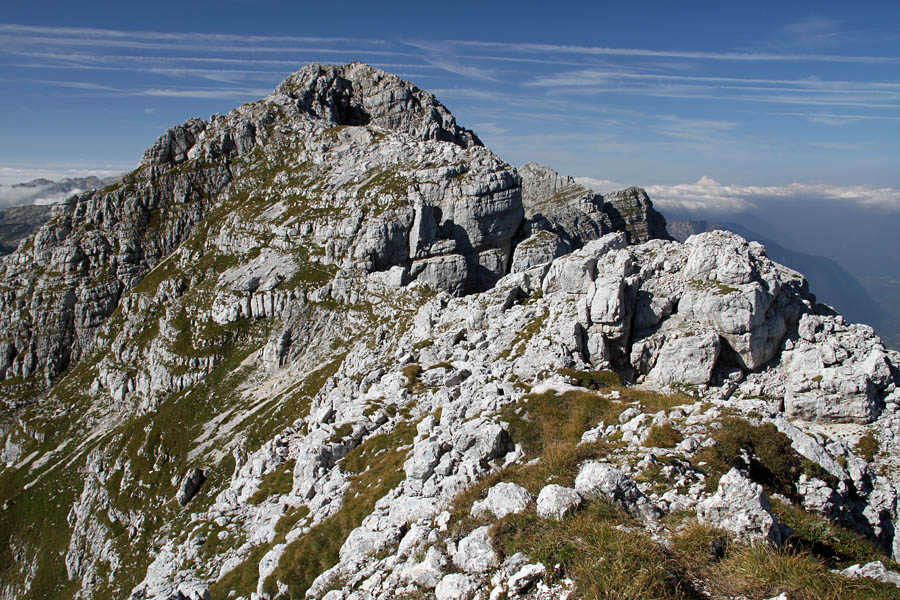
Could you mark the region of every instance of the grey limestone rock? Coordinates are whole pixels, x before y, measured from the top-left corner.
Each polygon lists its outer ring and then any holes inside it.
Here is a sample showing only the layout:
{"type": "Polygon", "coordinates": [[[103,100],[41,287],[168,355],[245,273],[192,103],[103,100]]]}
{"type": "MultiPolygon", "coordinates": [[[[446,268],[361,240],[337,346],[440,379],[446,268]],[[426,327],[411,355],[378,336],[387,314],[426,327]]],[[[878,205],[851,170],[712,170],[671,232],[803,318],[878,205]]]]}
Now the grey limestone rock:
{"type": "Polygon", "coordinates": [[[465,148],[482,145],[476,134],[457,125],[454,117],[432,94],[416,87],[396,76],[363,63],[352,63],[342,66],[311,64],[285,79],[275,91],[295,99],[300,110],[339,125],[357,126],[370,124],[410,134],[419,139],[453,142],[465,148]]]}
{"type": "Polygon", "coordinates": [[[868,423],[876,417],[880,408],[882,393],[891,382],[891,373],[886,351],[881,341],[867,325],[847,325],[841,317],[820,316],[807,314],[800,319],[798,326],[798,338],[793,347],[783,358],[788,375],[785,392],[785,410],[788,417],[823,421],[868,423]]]}
{"type": "Polygon", "coordinates": [[[452,556],[453,563],[460,569],[467,573],[483,573],[499,565],[499,558],[491,545],[490,532],[490,526],[482,526],[474,530],[459,541],[456,551],[452,556]]]}
{"type": "Polygon", "coordinates": [[[713,496],[699,503],[697,507],[697,515],[700,523],[707,523],[726,530],[740,540],[749,542],[763,540],[779,546],[782,542],[781,528],[772,513],[768,500],[762,486],[745,477],[739,470],[733,468],[720,479],[718,490],[713,496]]]}
{"type": "Polygon", "coordinates": [[[719,337],[714,331],[700,334],[690,332],[682,337],[667,337],[658,352],[654,366],[646,376],[645,382],[652,385],[668,385],[674,383],[697,384],[705,384],[710,381],[721,349],[719,337]]]}
{"type": "Polygon", "coordinates": [[[850,578],[861,578],[863,577],[873,579],[880,582],[890,583],[900,587],[900,573],[887,569],[881,561],[874,561],[862,565],[856,564],[840,571],[840,574],[850,578]]]}
{"type": "Polygon", "coordinates": [[[614,465],[597,462],[589,462],[582,465],[575,481],[575,489],[583,498],[604,497],[616,503],[633,515],[646,520],[655,520],[659,518],[660,512],[646,496],[639,490],[635,481],[626,475],[614,465]]]}
{"type": "Polygon", "coordinates": [[[472,600],[476,595],[480,586],[478,580],[471,576],[466,574],[454,573],[443,577],[435,590],[435,596],[436,600],[472,600]]]}
{"type": "Polygon", "coordinates": [[[435,588],[441,581],[443,577],[443,572],[447,563],[446,557],[438,550],[431,546],[426,553],[425,557],[422,561],[403,571],[402,577],[419,585],[428,588],[435,588]]]}
{"type": "Polygon", "coordinates": [[[143,154],[142,164],[149,165],[155,165],[176,164],[184,162],[188,157],[188,153],[195,143],[201,132],[207,127],[207,123],[199,119],[192,119],[182,124],[169,129],[143,154]]]}
{"type": "Polygon", "coordinates": [[[543,578],[546,572],[546,567],[540,563],[532,563],[524,566],[511,576],[507,582],[507,588],[514,597],[524,593],[539,580],[543,578]]]}
{"type": "Polygon", "coordinates": [[[524,512],[534,501],[533,495],[520,485],[508,482],[501,482],[492,487],[484,499],[474,502],[470,513],[477,517],[491,514],[494,518],[501,519],[507,515],[524,512]]]}
{"type": "Polygon", "coordinates": [[[557,520],[561,520],[567,515],[579,507],[582,501],[580,494],[575,490],[571,488],[567,488],[556,484],[549,484],[542,489],[537,499],[537,514],[542,517],[557,520]]]}
{"type": "Polygon", "coordinates": [[[513,449],[512,442],[506,429],[500,425],[486,418],[481,418],[466,422],[454,435],[453,440],[454,449],[466,456],[478,461],[490,461],[505,454],[513,449]]]}

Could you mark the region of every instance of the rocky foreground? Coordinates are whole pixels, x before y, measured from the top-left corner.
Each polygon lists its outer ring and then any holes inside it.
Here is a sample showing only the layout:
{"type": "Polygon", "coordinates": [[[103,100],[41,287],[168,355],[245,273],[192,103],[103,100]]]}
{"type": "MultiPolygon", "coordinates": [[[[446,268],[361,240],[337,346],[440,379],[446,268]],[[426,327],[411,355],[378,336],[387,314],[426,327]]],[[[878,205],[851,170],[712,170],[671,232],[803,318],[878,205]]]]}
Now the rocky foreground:
{"type": "Polygon", "coordinates": [[[57,205],[53,219],[0,265],[0,391],[3,401],[0,489],[0,598],[631,598],[898,598],[898,457],[900,453],[900,360],[868,327],[849,323],[815,299],[802,275],[768,260],[763,247],[722,231],[671,241],[645,193],[636,187],[602,197],[537,164],[514,169],[484,147],[431,94],[365,64],[310,66],[289,77],[268,97],[207,121],[192,120],[165,133],[121,182],[57,205]]]}

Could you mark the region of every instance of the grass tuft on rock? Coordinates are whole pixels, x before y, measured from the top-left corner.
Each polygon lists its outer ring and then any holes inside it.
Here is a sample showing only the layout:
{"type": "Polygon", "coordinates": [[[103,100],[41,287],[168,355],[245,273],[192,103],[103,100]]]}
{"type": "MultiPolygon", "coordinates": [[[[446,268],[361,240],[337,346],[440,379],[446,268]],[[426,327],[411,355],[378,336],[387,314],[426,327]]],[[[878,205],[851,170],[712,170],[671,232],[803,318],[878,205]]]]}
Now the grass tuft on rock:
{"type": "Polygon", "coordinates": [[[268,474],[263,478],[262,482],[257,490],[247,501],[251,504],[256,505],[260,504],[272,496],[278,496],[286,494],[291,491],[293,483],[293,471],[295,460],[288,460],[273,472],[268,474]]]}
{"type": "Polygon", "coordinates": [[[856,449],[859,454],[868,461],[872,462],[876,456],[880,451],[880,446],[876,437],[871,433],[866,433],[865,435],[861,436],[856,445],[856,449]]]}
{"type": "Polygon", "coordinates": [[[897,599],[900,595],[895,585],[881,583],[868,579],[850,579],[833,573],[821,562],[807,552],[789,547],[781,549],[765,544],[758,544],[751,546],[736,547],[710,570],[707,582],[715,597],[741,597],[757,600],[773,597],[783,593],[793,600],[878,600],[897,599]]]}
{"type": "Polygon", "coordinates": [[[520,551],[549,566],[560,565],[567,576],[574,580],[579,598],[630,600],[687,598],[689,590],[667,567],[671,562],[663,550],[643,531],[625,526],[632,521],[629,516],[610,502],[599,499],[590,502],[582,509],[561,521],[540,518],[533,512],[507,516],[492,527],[491,534],[494,547],[506,557],[520,551]]]}
{"type": "Polygon", "coordinates": [[[853,531],[831,522],[823,516],[807,512],[797,505],[771,500],[772,511],[780,522],[793,528],[793,533],[788,541],[793,546],[819,558],[832,568],[845,568],[853,564],[866,563],[877,560],[883,562],[891,569],[900,570],[900,565],[890,560],[889,555],[874,542],[853,531]]]}
{"type": "Polygon", "coordinates": [[[717,488],[720,477],[734,467],[743,465],[745,455],[751,458],[749,473],[752,479],[766,487],[768,491],[780,493],[792,499],[797,500],[796,480],[810,465],[791,446],[790,439],[771,423],[756,425],[740,417],[726,417],[720,420],[721,427],[711,432],[716,445],[702,449],[697,453],[694,463],[707,474],[706,485],[710,492],[717,488]]]}
{"type": "Polygon", "coordinates": [[[619,386],[623,385],[621,379],[617,373],[608,370],[594,371],[585,371],[568,368],[558,369],[558,373],[568,378],[572,384],[595,390],[619,386]]]}
{"type": "Polygon", "coordinates": [[[667,422],[661,425],[655,425],[651,427],[643,444],[648,447],[663,448],[672,448],[682,442],[684,438],[680,431],[675,428],[672,424],[667,422]]]}

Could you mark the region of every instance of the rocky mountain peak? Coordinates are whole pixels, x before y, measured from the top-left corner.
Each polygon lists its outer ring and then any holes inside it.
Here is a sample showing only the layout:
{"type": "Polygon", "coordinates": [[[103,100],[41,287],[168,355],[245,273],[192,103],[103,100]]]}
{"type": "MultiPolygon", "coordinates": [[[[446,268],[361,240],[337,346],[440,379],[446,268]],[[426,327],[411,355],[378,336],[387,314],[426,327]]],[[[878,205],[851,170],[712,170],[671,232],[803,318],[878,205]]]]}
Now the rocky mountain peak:
{"type": "Polygon", "coordinates": [[[457,125],[454,117],[432,94],[397,76],[363,63],[357,62],[339,66],[316,64],[309,65],[289,76],[274,91],[296,100],[296,106],[306,113],[327,120],[336,125],[375,125],[389,130],[407,133],[418,139],[448,141],[464,147],[481,146],[482,143],[475,133],[457,125]]]}
{"type": "Polygon", "coordinates": [[[257,142],[257,135],[273,129],[296,130],[299,122],[317,122],[325,127],[366,126],[376,129],[406,134],[418,140],[450,142],[464,148],[481,147],[482,143],[474,132],[457,125],[455,118],[432,94],[397,76],[363,63],[352,63],[344,65],[326,65],[313,63],[288,76],[268,97],[237,108],[224,117],[215,114],[209,121],[195,118],[169,129],[145,152],[141,161],[142,166],[177,164],[201,155],[209,159],[221,157],[234,158],[251,150],[257,142]]]}
{"type": "MultiPolygon", "coordinates": [[[[596,195],[551,169],[530,163],[517,170],[477,142],[430,94],[367,65],[312,65],[291,76],[273,94],[204,121],[196,119],[168,130],[122,181],[55,206],[53,218],[0,265],[0,598],[171,600],[221,598],[387,599],[401,597],[541,599],[622,595],[607,585],[641,572],[629,597],[700,597],[707,592],[765,598],[772,590],[722,588],[729,561],[675,563],[729,536],[728,552],[748,552],[754,542],[781,544],[798,521],[799,535],[828,530],[827,540],[856,531],[869,539],[850,543],[853,561],[899,558],[897,474],[887,457],[900,455],[900,360],[870,331],[817,306],[802,275],[770,261],[762,246],[720,231],[672,241],[643,189],[596,195]]],[[[837,576],[815,562],[816,576],[840,592],[837,576]]]]}

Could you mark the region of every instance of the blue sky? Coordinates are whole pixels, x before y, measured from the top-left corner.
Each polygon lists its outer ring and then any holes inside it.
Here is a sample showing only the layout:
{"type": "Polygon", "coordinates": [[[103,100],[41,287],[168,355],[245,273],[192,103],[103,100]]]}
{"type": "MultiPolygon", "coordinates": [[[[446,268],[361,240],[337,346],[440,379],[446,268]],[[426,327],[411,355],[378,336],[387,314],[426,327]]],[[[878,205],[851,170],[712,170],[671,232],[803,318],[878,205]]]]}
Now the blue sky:
{"type": "Polygon", "coordinates": [[[766,202],[815,197],[853,204],[863,210],[900,212],[900,8],[899,2],[709,2],[578,3],[472,2],[317,3],[222,0],[215,2],[71,3],[35,1],[8,4],[0,17],[0,184],[41,176],[58,177],[131,170],[144,150],[165,128],[194,116],[205,117],[265,95],[288,74],[307,63],[362,60],[397,73],[436,93],[464,125],[475,129],[490,148],[515,165],[535,159],[604,189],[628,184],[644,185],[664,208],[729,212],[766,202]]]}

